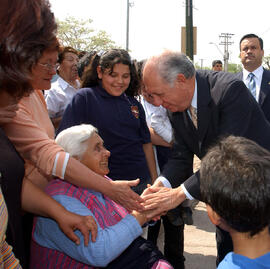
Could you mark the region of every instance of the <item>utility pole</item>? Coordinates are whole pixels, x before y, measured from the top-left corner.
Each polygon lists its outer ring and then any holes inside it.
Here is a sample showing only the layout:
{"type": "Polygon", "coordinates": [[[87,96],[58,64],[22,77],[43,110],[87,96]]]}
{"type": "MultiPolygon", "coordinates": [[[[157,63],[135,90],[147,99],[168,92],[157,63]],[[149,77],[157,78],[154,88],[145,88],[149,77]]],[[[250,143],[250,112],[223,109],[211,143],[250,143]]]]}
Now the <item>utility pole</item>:
{"type": "Polygon", "coordinates": [[[203,63],[204,59],[199,59],[201,63],[200,66],[201,69],[203,69],[203,63]]]}
{"type": "Polygon", "coordinates": [[[192,0],[186,0],[186,54],[193,62],[193,53],[194,55],[193,46],[193,7],[192,0]]]}
{"type": "Polygon", "coordinates": [[[134,3],[132,3],[134,2],[130,3],[129,0],[127,0],[127,16],[126,31],[126,49],[128,52],[129,48],[129,8],[132,7],[133,7],[134,3]]]}
{"type": "Polygon", "coordinates": [[[221,41],[220,45],[224,45],[224,55],[223,53],[224,61],[224,71],[227,72],[228,72],[228,67],[229,53],[228,49],[229,45],[231,45],[234,43],[230,41],[229,41],[234,34],[228,33],[221,33],[220,38],[223,38],[223,41],[221,41]]]}

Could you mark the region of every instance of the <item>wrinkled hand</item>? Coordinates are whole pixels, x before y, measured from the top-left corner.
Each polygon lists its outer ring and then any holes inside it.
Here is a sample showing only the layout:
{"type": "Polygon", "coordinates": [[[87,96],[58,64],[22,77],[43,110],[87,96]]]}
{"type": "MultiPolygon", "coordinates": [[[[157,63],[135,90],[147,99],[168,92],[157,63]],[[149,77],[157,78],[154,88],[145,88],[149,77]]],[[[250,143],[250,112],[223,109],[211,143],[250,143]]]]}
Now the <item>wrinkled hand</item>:
{"type": "Polygon", "coordinates": [[[147,184],[147,188],[145,188],[145,189],[141,195],[142,199],[145,195],[153,193],[152,189],[150,188],[151,186],[154,187],[164,187],[164,186],[161,181],[155,181],[153,185],[149,184],[147,184]]]}
{"type": "Polygon", "coordinates": [[[113,200],[121,205],[130,211],[134,210],[141,211],[145,208],[140,204],[145,201],[129,187],[132,187],[138,185],[139,181],[139,179],[135,179],[137,180],[123,181],[112,181],[113,187],[113,192],[112,190],[110,194],[105,194],[108,196],[113,200]]]}
{"type": "Polygon", "coordinates": [[[14,117],[16,116],[16,112],[18,109],[18,105],[14,104],[12,105],[10,105],[0,108],[0,125],[5,124],[11,122],[14,117]]]}
{"type": "Polygon", "coordinates": [[[87,246],[89,242],[89,236],[91,231],[91,234],[92,242],[96,242],[97,230],[97,225],[93,217],[91,216],[82,216],[65,210],[64,214],[60,215],[56,220],[60,228],[68,238],[74,242],[78,245],[80,244],[80,240],[78,236],[73,232],[76,230],[80,230],[84,238],[84,245],[87,246]]]}
{"type": "Polygon", "coordinates": [[[174,208],[184,201],[186,197],[181,187],[170,189],[172,188],[160,187],[152,186],[148,188],[147,189],[143,194],[143,197],[145,201],[143,204],[145,208],[145,211],[148,217],[154,218],[163,214],[167,211],[174,208]]]}

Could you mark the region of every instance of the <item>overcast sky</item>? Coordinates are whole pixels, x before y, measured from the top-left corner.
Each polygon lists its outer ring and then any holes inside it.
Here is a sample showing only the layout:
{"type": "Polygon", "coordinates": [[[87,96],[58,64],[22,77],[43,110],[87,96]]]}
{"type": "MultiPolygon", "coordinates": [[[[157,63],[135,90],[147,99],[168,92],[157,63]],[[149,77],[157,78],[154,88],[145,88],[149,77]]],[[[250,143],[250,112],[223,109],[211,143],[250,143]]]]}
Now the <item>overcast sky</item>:
{"type": "MultiPolygon", "coordinates": [[[[195,62],[204,66],[210,66],[213,59],[223,59],[222,54],[224,47],[218,44],[223,40],[219,38],[221,33],[230,33],[234,34],[230,40],[235,43],[229,46],[230,58],[230,62],[239,63],[239,40],[245,34],[250,33],[254,33],[262,37],[264,41],[264,45],[265,55],[270,55],[270,21],[269,17],[270,9],[270,0],[193,0],[193,25],[197,27],[197,53],[194,57],[195,62]],[[217,45],[209,44],[211,42],[217,45]]],[[[185,25],[185,0],[180,1],[174,0],[129,0],[134,4],[130,9],[129,46],[132,57],[141,60],[159,52],[164,49],[181,50],[181,27],[185,25]]],[[[126,45],[126,28],[127,0],[50,0],[53,12],[57,18],[62,19],[69,15],[80,18],[89,18],[93,20],[93,28],[96,30],[105,30],[116,43],[124,48],[126,45]]]]}

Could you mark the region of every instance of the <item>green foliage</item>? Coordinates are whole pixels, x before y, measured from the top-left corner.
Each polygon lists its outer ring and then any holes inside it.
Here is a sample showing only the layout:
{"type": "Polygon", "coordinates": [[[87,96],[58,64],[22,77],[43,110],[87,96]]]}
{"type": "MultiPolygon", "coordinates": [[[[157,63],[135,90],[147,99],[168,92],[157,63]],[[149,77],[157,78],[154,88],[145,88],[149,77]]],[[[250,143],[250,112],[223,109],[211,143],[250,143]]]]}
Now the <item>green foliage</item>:
{"type": "Polygon", "coordinates": [[[94,22],[90,19],[78,19],[72,16],[68,16],[62,21],[57,19],[58,29],[57,35],[60,42],[63,46],[70,46],[74,48],[79,51],[100,51],[107,50],[111,48],[115,48],[117,47],[114,41],[111,40],[109,35],[105,31],[101,31],[95,32],[95,30],[91,28],[91,23],[94,22]]]}
{"type": "Polygon", "coordinates": [[[268,56],[264,56],[263,60],[263,64],[265,68],[270,69],[270,55],[268,56]]]}
{"type": "Polygon", "coordinates": [[[242,71],[242,66],[239,64],[229,63],[228,66],[228,72],[233,73],[237,73],[242,71]]]}

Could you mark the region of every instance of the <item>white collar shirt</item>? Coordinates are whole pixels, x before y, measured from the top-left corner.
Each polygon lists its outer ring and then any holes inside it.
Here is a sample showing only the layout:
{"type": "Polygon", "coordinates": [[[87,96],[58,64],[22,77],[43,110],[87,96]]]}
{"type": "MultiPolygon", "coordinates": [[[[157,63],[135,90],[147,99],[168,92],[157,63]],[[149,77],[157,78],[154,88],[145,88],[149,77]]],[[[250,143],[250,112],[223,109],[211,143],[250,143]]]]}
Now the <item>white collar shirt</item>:
{"type": "Polygon", "coordinates": [[[157,134],[164,140],[168,143],[171,143],[173,138],[173,133],[171,124],[167,114],[167,110],[162,106],[155,106],[146,101],[143,97],[144,96],[140,96],[140,101],[143,107],[145,112],[146,120],[148,127],[149,127],[153,128],[156,134],[157,134]]]}
{"type": "MultiPolygon", "coordinates": [[[[59,76],[57,80],[56,81],[52,83],[50,90],[46,91],[44,95],[47,106],[48,111],[50,118],[55,118],[60,117],[63,115],[64,111],[71,100],[77,91],[77,89],[72,86],[59,76]]],[[[78,80],[76,80],[77,87],[79,88],[80,84],[78,80]]]]}
{"type": "Polygon", "coordinates": [[[250,72],[245,69],[243,69],[243,81],[248,88],[248,84],[250,80],[251,79],[247,76],[251,73],[255,74],[254,75],[254,77],[256,84],[256,101],[258,102],[260,91],[260,86],[262,81],[263,71],[264,71],[262,65],[252,72],[250,72]]]}

